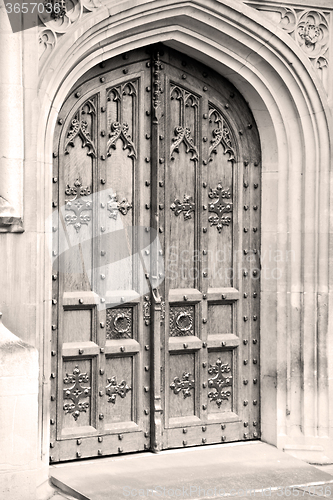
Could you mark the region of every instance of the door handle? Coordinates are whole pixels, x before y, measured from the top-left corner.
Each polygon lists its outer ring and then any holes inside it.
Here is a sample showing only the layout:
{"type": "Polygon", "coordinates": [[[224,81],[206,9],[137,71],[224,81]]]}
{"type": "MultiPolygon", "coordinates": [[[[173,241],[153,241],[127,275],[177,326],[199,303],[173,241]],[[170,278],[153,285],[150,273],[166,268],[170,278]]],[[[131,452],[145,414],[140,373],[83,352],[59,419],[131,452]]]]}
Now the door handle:
{"type": "Polygon", "coordinates": [[[161,296],[159,292],[158,288],[152,288],[152,296],[155,304],[161,304],[162,300],[161,296]]]}

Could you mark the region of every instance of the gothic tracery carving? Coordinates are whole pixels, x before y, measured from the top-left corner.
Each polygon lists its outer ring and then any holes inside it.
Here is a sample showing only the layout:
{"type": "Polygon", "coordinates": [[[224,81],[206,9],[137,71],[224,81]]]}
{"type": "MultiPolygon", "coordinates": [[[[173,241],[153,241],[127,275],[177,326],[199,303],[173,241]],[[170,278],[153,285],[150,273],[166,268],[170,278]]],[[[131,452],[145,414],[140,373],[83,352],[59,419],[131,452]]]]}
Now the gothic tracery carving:
{"type": "Polygon", "coordinates": [[[197,96],[185,89],[175,84],[171,84],[170,95],[171,100],[175,100],[179,101],[180,105],[179,125],[175,127],[174,132],[175,136],[172,140],[171,150],[170,154],[171,160],[175,159],[174,152],[179,153],[179,147],[183,142],[186,148],[186,153],[191,153],[192,155],[191,160],[197,161],[199,157],[198,149],[192,136],[191,129],[186,125],[185,112],[185,108],[191,107],[196,110],[196,121],[197,119],[197,112],[199,104],[199,100],[197,96]]]}
{"type": "Polygon", "coordinates": [[[209,117],[210,123],[213,123],[217,125],[217,127],[213,129],[212,133],[213,137],[211,141],[211,145],[209,149],[209,160],[212,160],[212,155],[217,154],[219,144],[223,147],[223,154],[229,154],[229,158],[228,160],[232,162],[235,161],[235,151],[233,147],[231,136],[231,132],[229,127],[222,115],[216,108],[210,107],[209,112],[209,117]]]}
{"type": "Polygon", "coordinates": [[[83,148],[87,147],[88,149],[87,155],[94,157],[96,157],[96,148],[93,139],[93,134],[94,122],[96,118],[96,108],[94,98],[91,98],[84,103],[79,109],[72,120],[66,137],[64,149],[65,155],[70,153],[68,146],[76,147],[74,142],[76,137],[80,137],[81,139],[83,148]]]}
{"type": "Polygon", "coordinates": [[[45,0],[43,9],[38,8],[38,15],[41,22],[39,29],[39,38],[40,44],[47,43],[47,44],[51,43],[47,50],[40,51],[40,67],[44,66],[57,42],[67,31],[72,25],[77,23],[81,18],[94,10],[101,5],[101,0],[45,0]],[[46,41],[45,34],[48,36],[46,41]]]}
{"type": "Polygon", "coordinates": [[[326,89],[328,84],[328,75],[327,70],[329,63],[329,25],[330,13],[316,9],[305,9],[280,6],[281,5],[263,6],[257,3],[251,5],[265,13],[269,18],[290,35],[310,59],[317,71],[326,89]]]}
{"type": "Polygon", "coordinates": [[[111,125],[111,131],[109,135],[109,140],[107,144],[107,155],[110,156],[112,155],[111,149],[116,149],[116,144],[119,138],[123,143],[123,149],[129,149],[128,157],[133,158],[137,158],[136,150],[130,134],[129,133],[129,125],[126,123],[121,124],[120,122],[113,122],[111,125]]]}
{"type": "Polygon", "coordinates": [[[174,160],[174,152],[179,153],[179,147],[181,143],[184,143],[186,147],[186,153],[192,153],[191,160],[198,160],[198,151],[195,145],[192,137],[190,128],[186,127],[177,126],[174,131],[176,137],[173,138],[173,143],[171,147],[171,159],[174,160]]]}

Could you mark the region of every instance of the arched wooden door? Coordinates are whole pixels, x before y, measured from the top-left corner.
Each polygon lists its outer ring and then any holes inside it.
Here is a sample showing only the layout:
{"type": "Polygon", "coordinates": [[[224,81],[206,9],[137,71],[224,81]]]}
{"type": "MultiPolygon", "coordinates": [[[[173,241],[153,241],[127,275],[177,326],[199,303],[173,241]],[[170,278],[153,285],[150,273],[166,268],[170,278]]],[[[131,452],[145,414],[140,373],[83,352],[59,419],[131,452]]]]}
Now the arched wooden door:
{"type": "Polygon", "coordinates": [[[260,211],[260,143],[254,119],[239,92],[219,75],[186,56],[161,45],[125,54],[95,67],[78,82],[61,109],[54,136],[53,199],[53,255],[51,435],[51,461],[67,460],[148,449],[152,450],[253,439],[260,437],[259,373],[260,211]]]}

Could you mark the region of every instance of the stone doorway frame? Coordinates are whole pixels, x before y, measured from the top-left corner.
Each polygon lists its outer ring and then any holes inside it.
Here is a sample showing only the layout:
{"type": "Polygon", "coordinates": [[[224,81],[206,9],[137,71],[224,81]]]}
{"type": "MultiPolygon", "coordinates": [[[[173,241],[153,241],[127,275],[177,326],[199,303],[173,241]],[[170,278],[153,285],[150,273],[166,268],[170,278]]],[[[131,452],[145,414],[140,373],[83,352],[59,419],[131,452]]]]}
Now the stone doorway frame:
{"type": "Polygon", "coordinates": [[[118,3],[85,17],[60,40],[40,75],[37,145],[39,191],[42,195],[39,226],[44,232],[42,239],[39,266],[44,299],[39,307],[40,387],[40,425],[42,468],[48,477],[49,439],[50,359],[49,344],[51,333],[51,261],[49,254],[51,235],[51,222],[45,229],[45,220],[49,220],[52,208],[52,141],[59,110],[70,89],[87,70],[104,60],[139,47],[161,42],[204,63],[232,82],[247,100],[258,126],[262,148],[262,264],[264,273],[261,285],[261,384],[262,440],[310,461],[320,461],[332,451],[333,400],[328,401],[333,377],[332,341],[328,335],[330,222],[329,218],[330,196],[329,190],[332,135],[332,122],[326,94],[308,58],[289,36],[254,9],[234,0],[215,0],[173,1],[171,6],[160,0],[118,3]]]}

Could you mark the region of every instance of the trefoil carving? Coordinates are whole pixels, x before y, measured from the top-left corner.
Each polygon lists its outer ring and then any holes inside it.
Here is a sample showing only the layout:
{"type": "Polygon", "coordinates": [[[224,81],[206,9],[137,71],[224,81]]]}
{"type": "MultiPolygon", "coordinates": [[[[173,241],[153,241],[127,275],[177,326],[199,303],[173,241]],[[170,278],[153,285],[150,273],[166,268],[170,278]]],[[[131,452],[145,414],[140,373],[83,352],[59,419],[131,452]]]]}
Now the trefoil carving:
{"type": "Polygon", "coordinates": [[[71,374],[66,373],[64,380],[63,379],[64,384],[73,384],[71,387],[63,389],[63,398],[66,400],[70,399],[73,402],[69,403],[64,403],[63,408],[66,414],[71,413],[75,421],[79,418],[81,412],[86,412],[89,407],[89,402],[80,400],[90,397],[91,393],[91,387],[83,387],[82,384],[85,383],[89,383],[89,377],[87,373],[81,373],[79,367],[76,365],[73,370],[73,373],[71,374]]]}
{"type": "Polygon", "coordinates": [[[109,214],[109,218],[114,218],[112,219],[117,220],[118,212],[125,216],[132,207],[132,204],[125,198],[123,198],[121,202],[118,202],[118,196],[115,194],[111,194],[113,195],[109,195],[110,199],[107,204],[107,209],[110,213],[109,214]]]}
{"type": "Polygon", "coordinates": [[[44,0],[44,7],[47,13],[49,13],[52,19],[56,20],[63,19],[67,13],[66,0],[44,0]]]}
{"type": "Polygon", "coordinates": [[[92,200],[82,200],[82,198],[78,198],[78,195],[83,196],[87,196],[91,194],[91,188],[87,186],[83,187],[81,182],[77,179],[72,187],[68,185],[65,191],[65,195],[76,195],[72,200],[66,200],[65,209],[66,211],[70,211],[74,213],[73,215],[67,214],[65,218],[67,225],[73,225],[77,233],[83,224],[87,226],[91,219],[90,215],[82,213],[84,212],[92,210],[92,200]]]}
{"type": "Polygon", "coordinates": [[[322,81],[325,88],[328,90],[329,40],[329,34],[330,30],[328,13],[318,10],[309,10],[280,6],[263,6],[258,3],[253,5],[257,9],[265,12],[268,17],[291,36],[309,58],[317,71],[319,77],[322,81]]]}
{"type": "Polygon", "coordinates": [[[223,364],[219,357],[215,365],[211,365],[208,369],[208,375],[215,375],[208,380],[208,388],[211,389],[208,393],[208,397],[211,402],[215,401],[219,409],[224,400],[228,400],[231,396],[231,392],[229,389],[225,390],[228,387],[232,386],[232,379],[231,368],[229,363],[223,364]]]}
{"type": "Polygon", "coordinates": [[[170,385],[171,390],[173,391],[175,395],[178,395],[182,390],[184,398],[185,399],[191,396],[191,392],[189,392],[195,388],[195,382],[191,374],[189,373],[184,372],[181,380],[179,377],[175,377],[173,382],[170,385]]]}
{"type": "Polygon", "coordinates": [[[209,202],[209,212],[216,214],[209,216],[208,220],[211,226],[216,226],[220,234],[224,225],[228,227],[231,221],[231,216],[232,210],[233,204],[231,201],[231,194],[229,189],[224,190],[220,182],[216,189],[211,189],[208,195],[210,199],[216,201],[209,202]]]}
{"type": "Polygon", "coordinates": [[[115,376],[112,377],[107,379],[108,384],[106,387],[106,393],[109,397],[108,398],[108,402],[115,404],[117,395],[123,399],[125,398],[128,392],[132,390],[127,384],[126,381],[123,380],[118,384],[115,376]]]}
{"type": "Polygon", "coordinates": [[[92,157],[96,157],[96,149],[93,141],[91,135],[93,129],[93,125],[96,115],[96,108],[93,100],[91,99],[83,104],[72,121],[71,120],[70,128],[67,134],[64,150],[65,154],[69,154],[68,146],[75,146],[74,140],[78,135],[81,139],[83,148],[87,147],[88,149],[87,155],[92,157]],[[82,116],[86,115],[90,116],[89,120],[83,119],[82,116]]]}
{"type": "Polygon", "coordinates": [[[184,193],[184,199],[181,203],[179,199],[175,199],[175,200],[170,207],[173,212],[174,212],[176,216],[178,216],[183,212],[184,217],[184,221],[192,218],[192,214],[195,210],[195,203],[192,196],[188,196],[184,193]]]}
{"type": "Polygon", "coordinates": [[[107,155],[111,156],[112,152],[111,151],[112,149],[116,150],[116,143],[120,138],[123,143],[123,150],[129,149],[128,157],[133,158],[137,158],[137,155],[135,147],[130,134],[129,133],[129,125],[126,123],[121,124],[120,122],[113,122],[111,125],[111,132],[109,135],[109,140],[107,144],[107,155]]]}

